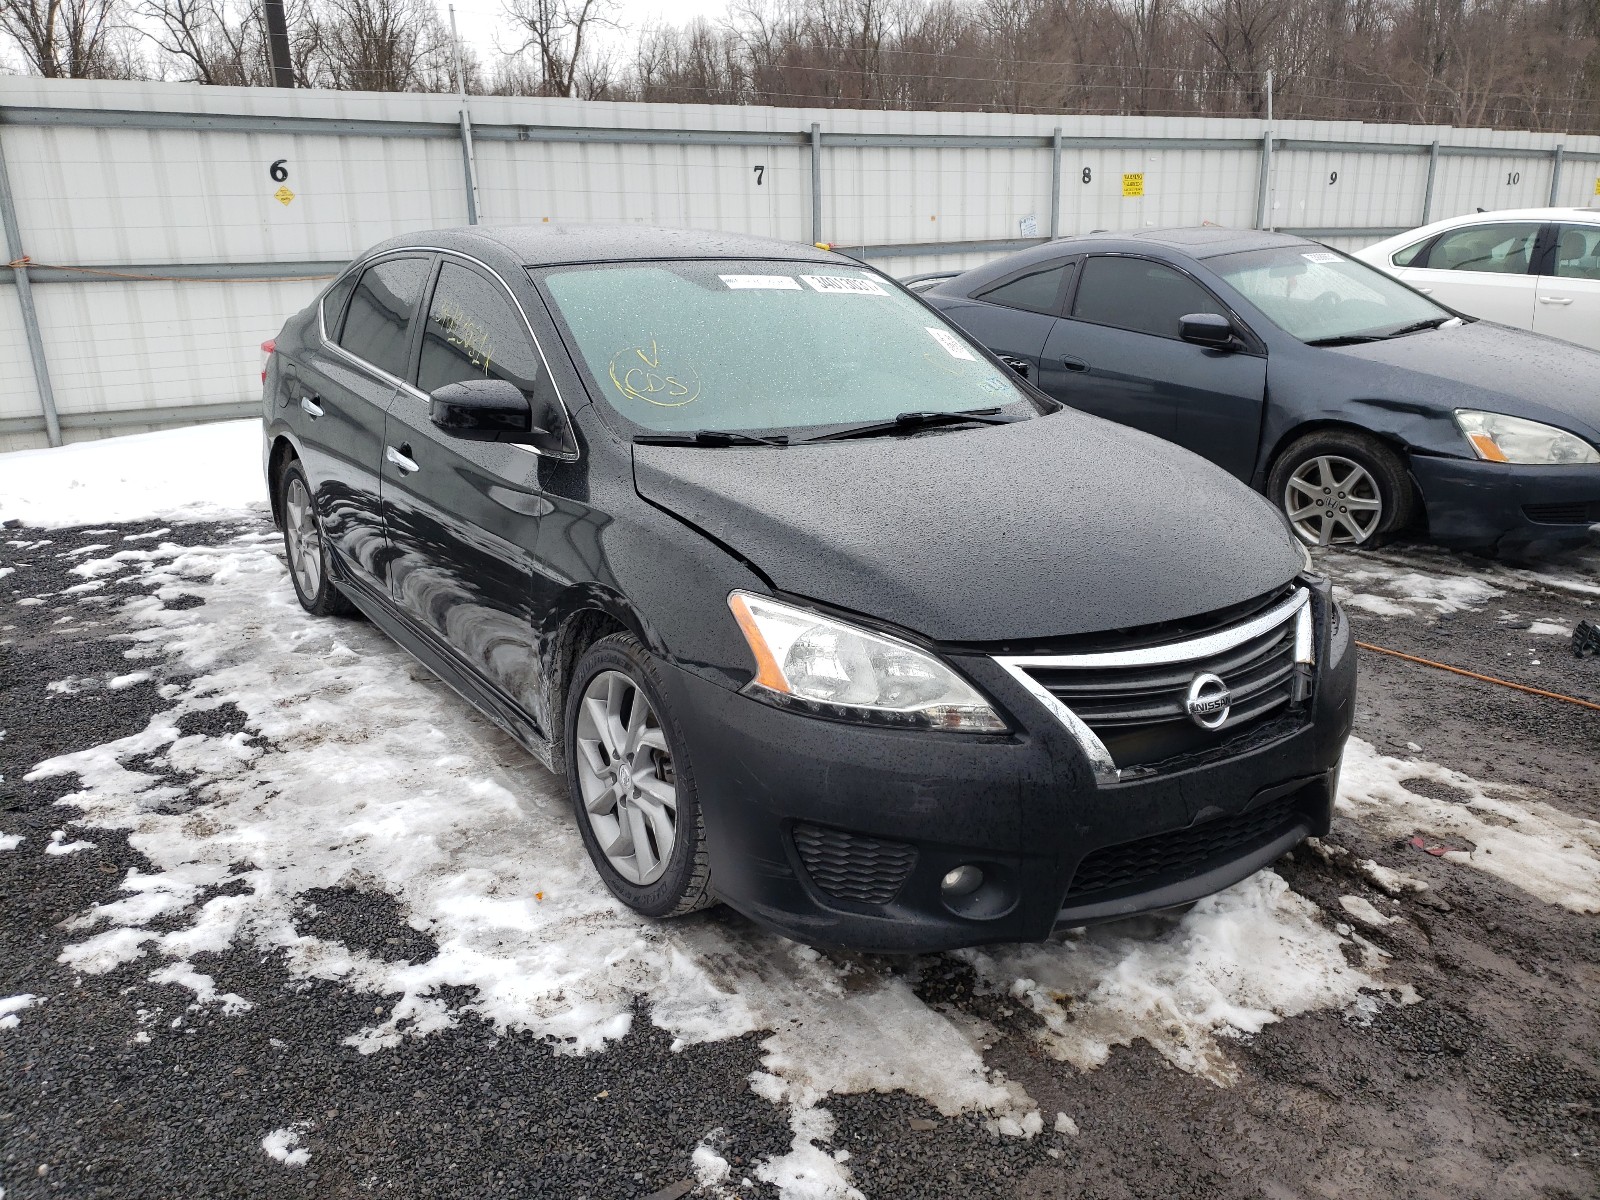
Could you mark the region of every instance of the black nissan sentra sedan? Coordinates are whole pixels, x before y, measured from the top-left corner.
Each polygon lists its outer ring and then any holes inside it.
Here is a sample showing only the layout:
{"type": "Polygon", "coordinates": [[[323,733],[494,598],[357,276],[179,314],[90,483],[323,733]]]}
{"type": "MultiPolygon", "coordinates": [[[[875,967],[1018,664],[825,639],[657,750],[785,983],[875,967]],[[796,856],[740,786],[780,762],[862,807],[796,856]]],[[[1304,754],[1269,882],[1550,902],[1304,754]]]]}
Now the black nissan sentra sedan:
{"type": "MultiPolygon", "coordinates": [[[[929,286],[924,297],[1058,400],[1182,444],[1267,494],[1309,544],[1365,546],[1412,527],[1446,546],[1489,553],[1536,554],[1584,544],[1600,527],[1600,352],[1463,315],[1358,260],[1295,236],[1207,227],[1071,237],[1027,249],[929,286]]],[[[1175,513],[1208,519],[1179,489],[1168,493],[1175,513]]]]}
{"type": "Polygon", "coordinates": [[[1307,835],[1326,831],[1352,709],[1355,668],[1348,626],[1276,510],[1225,472],[1168,443],[1056,404],[887,277],[831,253],[764,240],[627,226],[449,230],[384,242],[357,261],[278,335],[265,372],[265,466],[296,592],[313,615],[361,611],[567,780],[579,829],[602,880],[624,904],[655,918],[725,902],[754,920],[805,942],[901,952],[1047,937],[1054,929],[1192,901],[1257,871],[1307,835]]]}

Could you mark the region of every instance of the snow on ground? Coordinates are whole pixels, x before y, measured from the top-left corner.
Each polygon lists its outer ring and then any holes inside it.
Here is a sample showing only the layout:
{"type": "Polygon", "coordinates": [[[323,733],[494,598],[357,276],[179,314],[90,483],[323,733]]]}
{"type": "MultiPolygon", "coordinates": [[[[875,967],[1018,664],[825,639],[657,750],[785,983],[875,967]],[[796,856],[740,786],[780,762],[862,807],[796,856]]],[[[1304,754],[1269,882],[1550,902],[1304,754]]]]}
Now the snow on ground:
{"type": "MultiPolygon", "coordinates": [[[[118,893],[72,919],[63,962],[86,974],[129,968],[191,988],[198,1002],[237,1012],[251,998],[223,996],[192,966],[193,956],[239,943],[282,952],[296,976],[332,980],[386,997],[383,1016],[348,1033],[348,1045],[372,1054],[455,1024],[466,1011],[561,1041],[565,1053],[595,1052],[626,1033],[641,995],[653,1021],[685,1045],[764,1029],[763,1064],[751,1086],[790,1111],[792,1151],[755,1169],[791,1196],[849,1195],[848,1168],[829,1149],[828,1095],[900,1087],[947,1113],[984,1111],[1004,1134],[1031,1136],[1043,1123],[1030,1097],[983,1061],[987,1027],[962,1013],[937,1011],[917,998],[908,972],[876,959],[834,958],[735,921],[645,922],[617,904],[592,872],[559,782],[367,624],[309,619],[296,604],[271,534],[244,534],[221,548],[188,548],[169,541],[109,559],[156,589],[122,605],[133,648],[147,670],[164,658],[186,682],[168,687],[173,706],[135,735],[39,764],[30,777],[77,775],[82,789],[64,800],[77,827],[122,829],[155,869],[129,872],[118,893]],[[439,949],[425,962],[386,962],[296,929],[307,890],[343,886],[391,893],[439,949]],[[229,703],[244,711],[249,730],[225,736],[179,735],[179,717],[229,703]],[[455,1008],[440,993],[452,984],[472,989],[473,999],[455,1008]],[[198,595],[203,605],[172,611],[159,598],[198,595]]],[[[1369,950],[1345,960],[1353,941],[1319,924],[1315,907],[1267,872],[1199,905],[1183,919],[1099,927],[1047,945],[968,953],[982,987],[1039,1013],[1047,1052],[1089,1069],[1114,1047],[1145,1037],[1177,1066],[1225,1082],[1230,1076],[1226,1040],[1297,1012],[1352,1003],[1363,990],[1380,991],[1381,959],[1369,950]]]]}
{"type": "Polygon", "coordinates": [[[304,1122],[272,1131],[262,1139],[261,1146],[263,1150],[269,1157],[286,1166],[297,1167],[306,1165],[310,1158],[309,1149],[298,1146],[306,1126],[304,1122]]]}
{"type": "Polygon", "coordinates": [[[59,448],[11,452],[0,457],[0,520],[17,519],[32,527],[53,527],[150,519],[214,520],[249,512],[266,503],[260,422],[247,420],[193,426],[182,429],[73,444],[59,448]]]}
{"type": "Polygon", "coordinates": [[[20,1022],[19,1013],[42,1002],[45,998],[27,993],[7,997],[0,997],[0,1029],[9,1029],[17,1027],[20,1022]]]}
{"type": "Polygon", "coordinates": [[[10,835],[0,834],[0,851],[13,850],[17,848],[26,839],[21,835],[10,835]]]}
{"type": "MultiPolygon", "coordinates": [[[[1484,562],[1471,564],[1441,549],[1408,546],[1403,560],[1380,550],[1357,554],[1347,551],[1319,551],[1319,564],[1336,580],[1335,595],[1348,607],[1384,617],[1432,616],[1479,608],[1498,597],[1543,588],[1565,592],[1580,600],[1600,598],[1600,583],[1593,577],[1600,568],[1600,551],[1591,548],[1579,549],[1561,558],[1531,566],[1484,562]]],[[[1570,636],[1571,630],[1554,621],[1537,621],[1527,633],[1570,636]]]]}
{"type": "Polygon", "coordinates": [[[1483,784],[1458,771],[1429,762],[1382,756],[1368,742],[1352,737],[1346,749],[1338,806],[1343,812],[1390,835],[1408,838],[1419,833],[1437,843],[1461,846],[1443,855],[1446,860],[1466,864],[1494,875],[1547,902],[1577,913],[1600,913],[1600,824],[1526,798],[1522,789],[1509,785],[1494,785],[1490,796],[1483,784]],[[1460,793],[1460,800],[1437,800],[1406,789],[1405,782],[1426,779],[1460,793]]]}

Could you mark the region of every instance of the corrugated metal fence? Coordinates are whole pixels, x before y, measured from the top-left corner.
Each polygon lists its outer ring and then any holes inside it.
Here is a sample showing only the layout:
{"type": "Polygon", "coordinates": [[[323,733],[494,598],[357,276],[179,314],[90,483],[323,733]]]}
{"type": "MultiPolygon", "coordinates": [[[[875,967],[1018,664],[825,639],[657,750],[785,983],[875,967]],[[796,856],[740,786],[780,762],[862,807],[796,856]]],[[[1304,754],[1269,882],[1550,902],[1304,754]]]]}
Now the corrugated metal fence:
{"type": "Polygon", "coordinates": [[[966,266],[1057,233],[1183,224],[1271,225],[1350,247],[1447,215],[1487,208],[1590,203],[1600,192],[1600,138],[1445,128],[1226,119],[1040,116],[595,103],[549,99],[472,97],[469,139],[455,97],[0,78],[0,208],[8,250],[0,297],[0,451],[253,412],[259,343],[315,294],[322,280],[371,243],[398,232],[470,222],[625,221],[724,229],[802,242],[829,241],[900,275],[966,266]]]}

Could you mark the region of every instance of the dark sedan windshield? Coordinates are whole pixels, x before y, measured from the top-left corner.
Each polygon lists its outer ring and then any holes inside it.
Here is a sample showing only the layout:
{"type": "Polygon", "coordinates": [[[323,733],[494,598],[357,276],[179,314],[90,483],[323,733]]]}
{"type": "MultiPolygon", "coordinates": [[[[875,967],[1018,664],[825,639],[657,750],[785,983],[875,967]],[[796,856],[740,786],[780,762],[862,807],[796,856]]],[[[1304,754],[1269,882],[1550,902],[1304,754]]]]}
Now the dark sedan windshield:
{"type": "Polygon", "coordinates": [[[605,264],[552,270],[542,278],[589,371],[612,406],[628,420],[653,431],[793,429],[889,420],[903,413],[941,413],[1001,407],[1027,400],[1005,372],[991,365],[962,332],[867,270],[825,263],[781,261],[697,261],[605,264]]]}
{"type": "Polygon", "coordinates": [[[1206,263],[1278,326],[1296,338],[1309,343],[1380,338],[1449,320],[1452,314],[1374,268],[1330,251],[1302,245],[1281,247],[1219,256],[1206,263]]]}

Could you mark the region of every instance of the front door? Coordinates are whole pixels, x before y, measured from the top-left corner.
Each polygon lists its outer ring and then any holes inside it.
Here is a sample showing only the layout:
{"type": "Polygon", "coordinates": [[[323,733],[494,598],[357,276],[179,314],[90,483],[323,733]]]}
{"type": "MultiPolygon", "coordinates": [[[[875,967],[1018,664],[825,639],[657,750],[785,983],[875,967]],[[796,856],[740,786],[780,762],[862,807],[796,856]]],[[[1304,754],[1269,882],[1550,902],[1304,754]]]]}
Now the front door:
{"type": "Polygon", "coordinates": [[[1548,273],[1538,280],[1533,320],[1534,331],[1600,350],[1600,225],[1565,225],[1560,228],[1548,273]]]}
{"type": "Polygon", "coordinates": [[[302,451],[323,534],[343,577],[386,592],[383,523],[378,491],[386,411],[406,370],[411,322],[426,283],[430,262],[426,256],[404,255],[380,259],[364,270],[342,312],[323,314],[335,324],[327,333],[334,346],[317,343],[297,372],[291,402],[301,407],[302,451]]]}
{"type": "Polygon", "coordinates": [[[447,384],[488,377],[508,380],[529,393],[554,386],[522,314],[502,283],[465,261],[443,256],[428,306],[415,377],[390,406],[385,433],[382,497],[392,557],[391,584],[395,603],[458,661],[519,708],[537,727],[547,725],[542,709],[542,672],[534,631],[544,590],[534,556],[540,520],[549,507],[540,484],[541,469],[553,463],[524,446],[466,440],[448,435],[430,423],[428,393],[447,384]]]}
{"type": "Polygon", "coordinates": [[[1203,286],[1173,266],[1138,257],[1104,255],[1085,259],[1068,318],[1056,321],[1043,350],[1040,387],[1074,407],[1138,428],[1194,450],[1245,481],[1253,475],[1262,419],[1265,387],[1265,358],[1244,350],[1222,351],[1185,343],[1178,335],[1182,316],[1199,313],[1228,314],[1225,306],[1203,286]]]}
{"type": "Polygon", "coordinates": [[[1535,306],[1537,251],[1542,224],[1535,222],[1492,222],[1462,226],[1440,235],[1425,252],[1397,272],[1400,278],[1441,303],[1473,316],[1525,329],[1533,328],[1535,306]]]}

